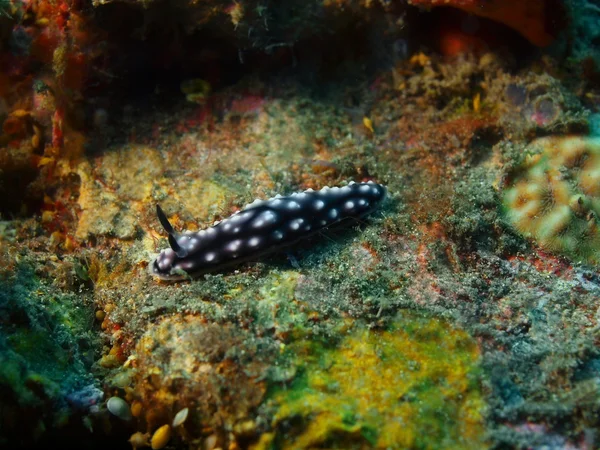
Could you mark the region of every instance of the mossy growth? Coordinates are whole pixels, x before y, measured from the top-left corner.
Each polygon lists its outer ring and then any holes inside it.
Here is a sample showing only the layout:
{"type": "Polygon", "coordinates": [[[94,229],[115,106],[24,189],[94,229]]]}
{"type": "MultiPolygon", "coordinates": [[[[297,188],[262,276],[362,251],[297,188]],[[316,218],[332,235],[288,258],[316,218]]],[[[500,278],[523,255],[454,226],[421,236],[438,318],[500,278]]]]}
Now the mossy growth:
{"type": "Polygon", "coordinates": [[[463,331],[454,328],[442,320],[403,313],[386,330],[373,330],[355,323],[347,335],[334,345],[326,342],[303,340],[294,342],[287,347],[286,353],[299,367],[298,374],[290,385],[271,389],[267,405],[274,409],[273,431],[264,435],[254,449],[353,448],[429,448],[464,449],[485,447],[483,420],[484,404],[480,388],[479,350],[474,340],[463,331]]]}
{"type": "Polygon", "coordinates": [[[529,155],[512,182],[505,187],[503,194],[503,205],[505,214],[511,224],[524,236],[532,239],[544,249],[562,254],[576,261],[595,265],[600,263],[600,232],[599,228],[600,206],[600,139],[572,136],[567,137],[549,137],[538,139],[531,144],[529,155]]]}
{"type": "Polygon", "coordinates": [[[4,398],[0,412],[0,422],[5,426],[0,432],[0,444],[20,442],[25,446],[33,445],[35,441],[76,416],[71,413],[77,409],[79,421],[81,413],[101,399],[102,392],[95,387],[90,370],[95,357],[94,350],[100,343],[90,329],[94,319],[91,304],[86,304],[81,295],[59,291],[55,287],[40,280],[29,265],[22,263],[15,265],[14,273],[0,273],[0,280],[0,390],[4,398]]]}

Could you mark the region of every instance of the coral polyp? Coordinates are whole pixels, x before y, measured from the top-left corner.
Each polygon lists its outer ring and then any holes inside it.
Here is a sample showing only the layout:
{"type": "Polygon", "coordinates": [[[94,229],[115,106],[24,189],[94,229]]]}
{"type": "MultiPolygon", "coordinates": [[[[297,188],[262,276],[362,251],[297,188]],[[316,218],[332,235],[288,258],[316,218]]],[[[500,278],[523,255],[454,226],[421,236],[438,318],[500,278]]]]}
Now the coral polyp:
{"type": "Polygon", "coordinates": [[[571,136],[567,137],[549,137],[538,139],[531,144],[532,155],[527,156],[521,172],[510,186],[505,189],[503,199],[506,216],[513,226],[523,235],[536,241],[542,248],[568,256],[574,260],[594,264],[600,263],[600,233],[598,229],[600,210],[600,139],[596,138],[571,136]]]}

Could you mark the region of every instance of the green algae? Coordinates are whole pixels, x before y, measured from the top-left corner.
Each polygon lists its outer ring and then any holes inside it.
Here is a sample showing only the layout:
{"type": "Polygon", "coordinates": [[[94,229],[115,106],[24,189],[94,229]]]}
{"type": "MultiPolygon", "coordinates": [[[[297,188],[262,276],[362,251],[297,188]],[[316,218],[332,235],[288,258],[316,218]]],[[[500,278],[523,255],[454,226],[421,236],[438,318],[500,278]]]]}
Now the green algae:
{"type": "Polygon", "coordinates": [[[319,340],[298,340],[288,345],[285,354],[299,365],[298,374],[289,386],[273,388],[268,403],[275,411],[273,422],[274,432],[263,436],[255,448],[428,448],[482,448],[485,444],[483,422],[484,402],[480,389],[479,349],[469,335],[441,320],[402,313],[386,330],[372,330],[358,324],[335,345],[319,340]]]}
{"type": "Polygon", "coordinates": [[[295,300],[295,291],[298,279],[300,275],[295,271],[284,271],[280,273],[274,273],[269,276],[262,287],[258,290],[260,300],[256,307],[255,318],[266,328],[272,328],[276,330],[278,334],[292,332],[299,334],[304,333],[306,326],[306,322],[307,314],[303,312],[298,304],[295,300]]]}

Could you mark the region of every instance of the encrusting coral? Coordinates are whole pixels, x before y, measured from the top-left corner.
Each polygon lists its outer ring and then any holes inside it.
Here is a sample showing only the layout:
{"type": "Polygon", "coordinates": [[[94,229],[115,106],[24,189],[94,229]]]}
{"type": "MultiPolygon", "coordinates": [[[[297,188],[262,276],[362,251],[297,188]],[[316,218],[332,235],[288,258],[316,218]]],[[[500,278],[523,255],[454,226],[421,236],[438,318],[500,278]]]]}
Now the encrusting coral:
{"type": "Polygon", "coordinates": [[[597,264],[600,260],[600,234],[598,228],[598,217],[600,213],[600,138],[572,137],[549,137],[538,139],[531,144],[531,149],[541,149],[541,153],[533,153],[527,157],[522,169],[524,170],[504,192],[503,200],[506,216],[514,227],[525,236],[532,238],[543,248],[563,254],[579,261],[597,264]]]}

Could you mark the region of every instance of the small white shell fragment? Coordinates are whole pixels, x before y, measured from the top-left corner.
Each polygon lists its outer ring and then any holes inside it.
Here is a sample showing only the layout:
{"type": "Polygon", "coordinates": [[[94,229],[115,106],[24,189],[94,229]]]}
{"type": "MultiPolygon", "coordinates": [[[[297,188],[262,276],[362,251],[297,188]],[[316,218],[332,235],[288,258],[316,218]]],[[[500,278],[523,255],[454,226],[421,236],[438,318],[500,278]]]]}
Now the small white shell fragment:
{"type": "MultiPolygon", "coordinates": [[[[129,386],[132,382],[132,371],[119,371],[111,380],[111,385],[120,388],[124,388],[129,386]]],[[[124,366],[128,361],[131,365],[131,359],[133,355],[130,355],[124,366]]]]}
{"type": "Polygon", "coordinates": [[[183,424],[186,420],[188,416],[189,412],[189,410],[186,406],[186,408],[181,409],[175,416],[173,420],[172,425],[174,428],[179,426],[183,424]]]}
{"type": "Polygon", "coordinates": [[[212,450],[216,449],[217,444],[218,440],[218,436],[216,434],[212,434],[206,438],[204,442],[204,450],[212,450]]]}
{"type": "Polygon", "coordinates": [[[123,399],[119,397],[113,396],[108,400],[106,405],[109,412],[115,416],[122,420],[127,421],[131,420],[132,418],[131,410],[129,404],[123,399]]]}

